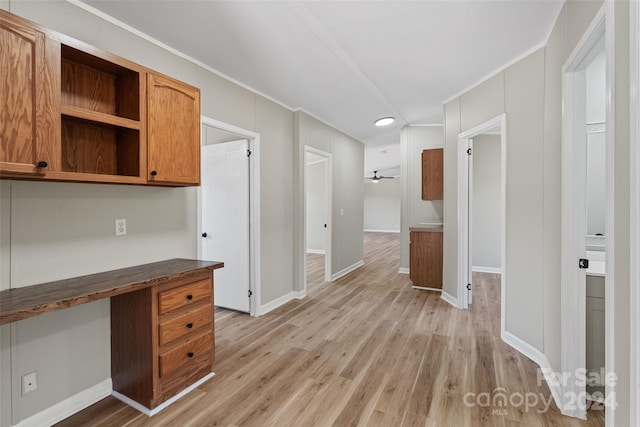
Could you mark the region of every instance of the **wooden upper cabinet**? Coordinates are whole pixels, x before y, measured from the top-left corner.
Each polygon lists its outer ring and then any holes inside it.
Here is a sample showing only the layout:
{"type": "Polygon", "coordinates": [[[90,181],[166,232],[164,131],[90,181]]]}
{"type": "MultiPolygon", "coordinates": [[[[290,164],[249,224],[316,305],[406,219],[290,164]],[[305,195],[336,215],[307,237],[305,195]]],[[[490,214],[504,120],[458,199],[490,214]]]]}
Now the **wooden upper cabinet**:
{"type": "Polygon", "coordinates": [[[199,185],[200,181],[200,93],[198,89],[181,82],[156,74],[148,73],[148,182],[166,185],[176,184],[181,185],[199,185]]]}
{"type": "Polygon", "coordinates": [[[444,196],[443,185],[444,153],[444,149],[440,148],[438,149],[433,149],[423,150],[422,155],[422,200],[443,200],[444,196]]]}
{"type": "Polygon", "coordinates": [[[200,93],[198,89],[72,38],[47,29],[0,9],[0,178],[11,178],[134,184],[157,184],[171,186],[200,185],[200,93]]]}
{"type": "Polygon", "coordinates": [[[45,33],[27,25],[20,19],[0,9],[0,73],[3,77],[0,83],[0,100],[1,104],[0,117],[0,173],[4,175],[41,175],[50,170],[57,170],[60,166],[60,130],[59,107],[60,85],[59,78],[59,44],[48,38],[45,33]]]}

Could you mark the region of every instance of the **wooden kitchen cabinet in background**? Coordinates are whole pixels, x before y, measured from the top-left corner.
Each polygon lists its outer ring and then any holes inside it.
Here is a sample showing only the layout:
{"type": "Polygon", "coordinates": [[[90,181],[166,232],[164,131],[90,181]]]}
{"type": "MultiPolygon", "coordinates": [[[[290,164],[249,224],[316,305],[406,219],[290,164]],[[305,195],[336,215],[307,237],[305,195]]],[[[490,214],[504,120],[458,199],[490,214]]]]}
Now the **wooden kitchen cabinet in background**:
{"type": "Polygon", "coordinates": [[[1,130],[0,177],[8,178],[135,184],[156,184],[172,186],[200,185],[200,93],[198,89],[124,59],[0,10],[0,69],[2,77],[0,97],[2,126],[1,130]]]}
{"type": "Polygon", "coordinates": [[[442,289],[443,263],[443,235],[442,228],[432,228],[410,227],[410,279],[415,287],[438,289],[442,289]]]}
{"type": "Polygon", "coordinates": [[[443,185],[444,153],[444,149],[440,148],[438,149],[433,149],[423,150],[422,155],[422,200],[443,200],[444,196],[443,185]]]}

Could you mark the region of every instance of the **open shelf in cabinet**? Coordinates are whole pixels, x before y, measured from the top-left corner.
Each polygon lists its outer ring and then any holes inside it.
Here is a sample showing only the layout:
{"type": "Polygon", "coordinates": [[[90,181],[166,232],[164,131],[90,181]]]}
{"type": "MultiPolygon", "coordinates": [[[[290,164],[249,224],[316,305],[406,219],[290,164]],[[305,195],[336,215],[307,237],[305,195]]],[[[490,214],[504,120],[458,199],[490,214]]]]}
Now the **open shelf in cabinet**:
{"type": "Polygon", "coordinates": [[[134,177],[140,177],[142,172],[140,158],[141,149],[146,140],[141,119],[144,114],[142,100],[145,94],[141,90],[145,76],[140,71],[126,67],[115,62],[89,53],[64,44],[61,44],[61,171],[72,173],[134,177]]]}
{"type": "Polygon", "coordinates": [[[140,176],[140,163],[139,158],[140,148],[140,131],[107,124],[103,124],[66,116],[62,116],[62,171],[67,172],[131,176],[136,177],[140,176]]]}

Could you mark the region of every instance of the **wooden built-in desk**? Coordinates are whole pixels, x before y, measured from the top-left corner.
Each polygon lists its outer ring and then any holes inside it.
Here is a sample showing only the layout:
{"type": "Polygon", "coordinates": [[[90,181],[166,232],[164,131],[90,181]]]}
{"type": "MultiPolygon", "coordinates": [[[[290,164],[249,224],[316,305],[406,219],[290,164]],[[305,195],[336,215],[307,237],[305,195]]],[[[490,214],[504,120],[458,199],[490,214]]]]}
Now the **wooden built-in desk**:
{"type": "Polygon", "coordinates": [[[111,367],[114,396],[137,408],[148,415],[152,415],[173,401],[181,393],[196,386],[214,375],[212,369],[215,353],[213,297],[213,270],[225,266],[222,262],[181,259],[173,259],[164,261],[4,291],[0,292],[0,325],[26,319],[37,315],[111,297],[111,367]]]}

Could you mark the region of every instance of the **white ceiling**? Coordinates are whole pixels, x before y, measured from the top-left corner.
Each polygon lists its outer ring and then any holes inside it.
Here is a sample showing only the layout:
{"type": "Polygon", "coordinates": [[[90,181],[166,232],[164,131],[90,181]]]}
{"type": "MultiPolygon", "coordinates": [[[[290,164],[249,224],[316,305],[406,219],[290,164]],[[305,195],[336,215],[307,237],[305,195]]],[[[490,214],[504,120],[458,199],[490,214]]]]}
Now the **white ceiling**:
{"type": "Polygon", "coordinates": [[[364,142],[368,146],[364,172],[399,166],[399,154],[391,156],[395,163],[379,164],[380,156],[369,160],[371,150],[399,144],[399,129],[405,125],[441,123],[443,103],[545,41],[563,4],[562,0],[379,1],[250,1],[84,0],[88,4],[211,67],[240,83],[292,109],[301,109],[364,142]],[[394,116],[397,120],[392,126],[377,129],[372,122],[382,116],[394,116]]]}

